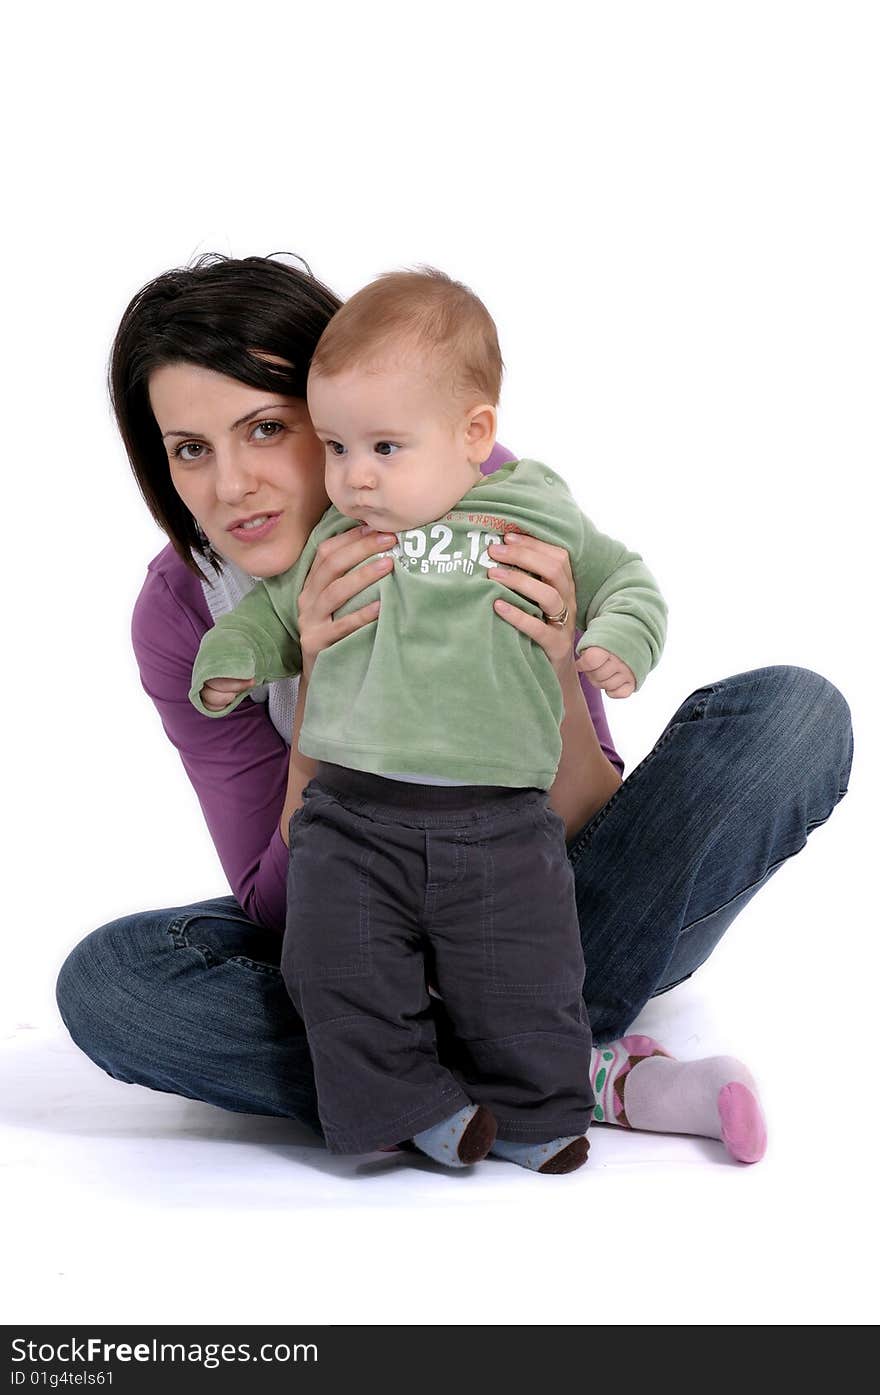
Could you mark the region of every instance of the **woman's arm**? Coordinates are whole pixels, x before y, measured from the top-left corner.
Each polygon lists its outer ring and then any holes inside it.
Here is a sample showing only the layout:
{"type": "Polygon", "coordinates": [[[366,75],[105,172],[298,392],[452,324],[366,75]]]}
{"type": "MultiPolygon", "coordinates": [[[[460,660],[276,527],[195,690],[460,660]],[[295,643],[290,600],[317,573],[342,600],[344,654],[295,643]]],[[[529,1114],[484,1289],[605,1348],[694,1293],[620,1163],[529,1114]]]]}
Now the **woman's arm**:
{"type": "Polygon", "coordinates": [[[268,927],[282,929],[285,918],[287,850],[278,828],[288,780],[289,750],[271,722],[267,705],[247,701],[221,722],[201,715],[188,699],[193,664],[202,637],[212,623],[200,584],[169,547],[153,561],[135,607],[132,623],[132,639],[143,685],[157,709],[167,736],[177,749],[198,798],[211,837],[233,894],[249,917],[268,927]]]}
{"type": "Polygon", "coordinates": [[[486,573],[540,606],[546,614],[558,614],[564,605],[568,611],[567,623],[563,627],[552,626],[513,603],[496,600],[495,608],[500,618],[526,634],[544,648],[559,678],[565,713],[561,726],[562,752],[556,778],[550,790],[550,803],[565,822],[567,840],[571,840],[607,801],[621,783],[622,763],[612,744],[600,697],[576,671],[573,645],[579,637],[574,627],[576,602],[574,581],[569,554],[564,548],[529,537],[511,543],[509,535],[504,543],[490,544],[488,551],[496,565],[486,573]]]}
{"type": "Polygon", "coordinates": [[[570,842],[607,801],[622,782],[620,773],[603,750],[572,654],[569,668],[560,675],[564,707],[564,717],[561,725],[562,753],[555,780],[549,792],[550,804],[565,822],[566,837],[570,842]]]}

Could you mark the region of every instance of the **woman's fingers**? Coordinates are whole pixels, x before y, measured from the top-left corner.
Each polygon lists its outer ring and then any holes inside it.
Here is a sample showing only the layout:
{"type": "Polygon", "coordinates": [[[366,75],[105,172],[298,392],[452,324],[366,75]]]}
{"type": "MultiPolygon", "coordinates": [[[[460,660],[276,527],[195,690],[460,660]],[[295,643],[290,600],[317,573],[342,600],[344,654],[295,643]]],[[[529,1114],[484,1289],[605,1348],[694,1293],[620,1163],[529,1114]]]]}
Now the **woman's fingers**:
{"type": "Polygon", "coordinates": [[[519,606],[499,600],[495,602],[496,613],[537,642],[544,650],[560,677],[572,659],[572,638],[575,620],[576,598],[569,556],[564,548],[521,536],[512,544],[508,533],[505,543],[491,544],[488,550],[492,559],[500,564],[486,571],[488,576],[537,604],[545,615],[557,615],[567,606],[569,614],[564,625],[548,625],[543,617],[530,615],[519,606]]]}
{"type": "Polygon", "coordinates": [[[541,617],[532,615],[515,604],[497,598],[493,604],[496,613],[513,626],[537,642],[546,652],[554,665],[564,656],[570,657],[571,650],[570,637],[565,629],[548,625],[541,617]]]}
{"type": "Polygon", "coordinates": [[[300,623],[300,637],[303,660],[303,674],[309,679],[317,655],[341,639],[377,619],[380,611],[380,601],[377,599],[338,618],[326,617],[309,624],[300,623]]]}
{"type": "Polygon", "coordinates": [[[366,535],[359,529],[353,529],[325,540],[318,547],[315,558],[299,597],[299,611],[301,623],[309,616],[315,621],[326,619],[352,597],[393,568],[393,559],[377,557],[371,560],[377,552],[386,551],[397,541],[394,534],[378,534],[371,529],[366,535]]]}
{"type": "Polygon", "coordinates": [[[506,567],[520,568],[524,571],[533,573],[545,583],[555,589],[559,595],[564,597],[573,592],[573,581],[569,556],[564,548],[510,532],[503,543],[489,545],[488,551],[494,561],[506,567]]]}
{"type": "Polygon", "coordinates": [[[514,591],[534,601],[546,615],[558,615],[563,608],[564,602],[559,591],[551,585],[517,569],[505,567],[494,567],[487,570],[487,575],[514,591]]]}
{"type": "Polygon", "coordinates": [[[353,597],[393,570],[395,559],[387,557],[368,560],[361,566],[355,566],[354,570],[329,583],[320,594],[320,601],[316,597],[320,618],[331,616],[353,597]]]}
{"type": "Polygon", "coordinates": [[[355,528],[323,541],[319,546],[308,576],[298,599],[298,614],[304,673],[308,677],[315,659],[321,651],[375,619],[379,612],[379,602],[374,601],[337,619],[336,612],[350,600],[394,569],[393,557],[375,557],[376,552],[386,552],[396,543],[396,535],[355,528]]]}
{"type": "Polygon", "coordinates": [[[349,634],[378,617],[380,606],[378,599],[355,611],[349,612],[343,617],[332,622],[333,642],[349,634]]]}
{"type": "MultiPolygon", "coordinates": [[[[320,594],[332,583],[343,578],[353,569],[376,553],[387,550],[394,545],[396,538],[394,534],[380,534],[370,530],[364,534],[361,529],[355,528],[333,536],[319,544],[303,590],[320,594]]],[[[355,585],[348,595],[354,594],[366,584],[366,579],[355,585]]],[[[355,573],[355,583],[359,579],[355,573]]]]}

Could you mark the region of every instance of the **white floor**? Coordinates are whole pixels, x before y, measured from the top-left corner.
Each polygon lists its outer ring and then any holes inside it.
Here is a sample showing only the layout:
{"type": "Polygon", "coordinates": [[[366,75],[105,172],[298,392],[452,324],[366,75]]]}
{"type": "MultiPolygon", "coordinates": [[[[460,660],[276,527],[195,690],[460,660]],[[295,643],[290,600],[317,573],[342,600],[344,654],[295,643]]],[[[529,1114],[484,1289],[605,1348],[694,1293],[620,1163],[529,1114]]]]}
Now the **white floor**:
{"type": "MultiPolygon", "coordinates": [[[[774,956],[766,978],[754,980],[755,946],[724,945],[696,979],[651,1004],[639,1022],[684,1058],[739,1049],[758,1073],[772,1125],[767,1159],[753,1168],[732,1164],[717,1143],[594,1128],[589,1166],[567,1178],[541,1178],[492,1160],[464,1174],[450,1174],[406,1155],[332,1159],[309,1136],[283,1120],[244,1116],[115,1082],[90,1064],[53,1022],[12,1024],[3,1045],[2,1145],[6,1322],[419,1323],[843,1323],[875,1320],[871,1231],[876,1219],[874,1121],[860,1109],[858,1081],[874,1064],[860,1048],[835,1057],[815,1049],[815,1005],[804,999],[799,1024],[802,1057],[795,1063],[772,1014],[772,975],[782,970],[774,956]]],[[[767,934],[780,904],[792,911],[793,878],[783,894],[768,886],[764,908],[748,911],[750,936],[767,934]]],[[[810,970],[796,965],[789,975],[791,991],[810,982],[810,970]]],[[[804,862],[799,893],[808,899],[811,878],[804,862]]],[[[778,938],[791,949],[792,926],[778,938]]]]}

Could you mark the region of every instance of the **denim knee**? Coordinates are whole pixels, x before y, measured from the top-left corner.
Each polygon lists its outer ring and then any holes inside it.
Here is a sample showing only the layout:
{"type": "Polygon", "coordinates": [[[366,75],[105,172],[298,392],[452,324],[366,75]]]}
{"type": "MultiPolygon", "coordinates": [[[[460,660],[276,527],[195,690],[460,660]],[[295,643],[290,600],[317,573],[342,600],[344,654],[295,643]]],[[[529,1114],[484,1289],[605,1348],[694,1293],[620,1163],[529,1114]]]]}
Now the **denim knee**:
{"type": "Polygon", "coordinates": [[[847,790],[853,755],[853,737],[851,711],[847,700],[835,685],[816,671],[793,666],[777,666],[766,671],[776,700],[788,716],[787,724],[793,742],[798,733],[809,720],[811,731],[811,755],[816,769],[825,772],[837,781],[838,798],[842,798],[847,790]]]}
{"type": "Polygon", "coordinates": [[[56,982],[56,1001],[61,1018],[72,1039],[81,1050],[111,1075],[125,1079],[121,1064],[126,1048],[138,1028],[131,1016],[131,996],[125,993],[126,952],[131,940],[132,922],[138,917],[124,917],[91,932],[71,950],[61,967],[56,982]]]}

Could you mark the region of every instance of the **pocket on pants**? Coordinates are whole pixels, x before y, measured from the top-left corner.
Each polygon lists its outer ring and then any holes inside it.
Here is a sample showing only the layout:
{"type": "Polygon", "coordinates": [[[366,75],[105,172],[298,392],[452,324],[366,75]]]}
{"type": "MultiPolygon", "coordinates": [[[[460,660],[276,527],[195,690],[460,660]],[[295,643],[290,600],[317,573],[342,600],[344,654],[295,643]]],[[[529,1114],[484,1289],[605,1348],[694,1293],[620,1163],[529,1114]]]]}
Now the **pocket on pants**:
{"type": "Polygon", "coordinates": [[[285,973],[302,982],[363,977],[371,972],[370,915],[370,868],[376,852],[360,844],[347,824],[349,815],[331,798],[311,801],[297,822],[288,864],[287,917],[283,956],[285,973]]]}
{"type": "Polygon", "coordinates": [[[484,941],[487,958],[486,991],[491,995],[565,1003],[581,994],[585,972],[572,868],[566,852],[564,824],[555,812],[547,807],[534,822],[516,830],[496,846],[485,849],[484,941]]]}

